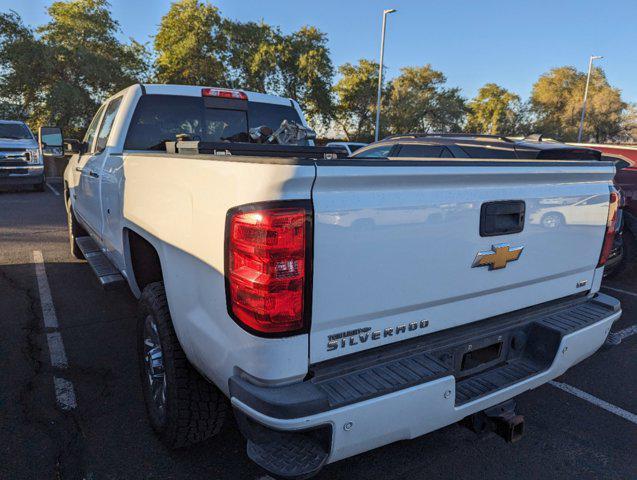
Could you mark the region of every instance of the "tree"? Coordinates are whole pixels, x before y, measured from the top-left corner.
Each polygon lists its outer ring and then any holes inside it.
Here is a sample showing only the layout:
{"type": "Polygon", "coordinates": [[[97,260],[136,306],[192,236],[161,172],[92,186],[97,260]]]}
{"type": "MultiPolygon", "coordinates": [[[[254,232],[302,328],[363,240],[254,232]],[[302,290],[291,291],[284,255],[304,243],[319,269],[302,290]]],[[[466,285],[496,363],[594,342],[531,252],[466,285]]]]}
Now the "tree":
{"type": "Polygon", "coordinates": [[[388,129],[392,133],[402,133],[419,131],[424,132],[433,131],[442,132],[457,131],[461,129],[466,111],[466,105],[459,88],[445,88],[446,78],[441,72],[434,70],[429,64],[421,67],[406,67],[401,69],[401,75],[392,80],[390,85],[387,106],[388,129]]]}
{"type": "Polygon", "coordinates": [[[298,101],[307,116],[317,122],[327,123],[332,113],[331,86],[333,74],[333,65],[329,56],[329,50],[327,46],[327,36],[314,27],[310,26],[305,26],[298,31],[283,37],[278,47],[277,93],[298,101]]]}
{"type": "Polygon", "coordinates": [[[161,83],[193,84],[195,85],[230,86],[226,64],[228,60],[227,41],[223,31],[224,24],[217,8],[208,3],[197,0],[181,0],[172,4],[167,14],[163,16],[154,43],[157,56],[155,62],[156,80],[161,83]]]}
{"type": "Polygon", "coordinates": [[[16,12],[0,13],[0,115],[4,118],[11,118],[27,120],[33,112],[35,105],[42,96],[39,87],[42,75],[47,76],[50,68],[45,51],[45,46],[35,38],[34,32],[23,24],[21,19],[16,12]],[[38,72],[37,76],[32,72],[38,72]]]}
{"type": "MultiPolygon", "coordinates": [[[[572,67],[558,67],[541,76],[534,85],[531,96],[531,108],[537,119],[535,128],[545,134],[566,141],[576,140],[578,131],[587,74],[572,67]]],[[[591,76],[584,129],[584,139],[593,139],[597,142],[611,140],[622,132],[622,121],[627,105],[621,98],[621,91],[610,86],[602,69],[594,68],[591,76]]]]}
{"type": "Polygon", "coordinates": [[[278,50],[277,45],[281,44],[282,35],[278,28],[273,27],[263,22],[258,23],[252,22],[242,23],[225,20],[223,24],[223,33],[227,41],[226,48],[229,60],[231,81],[233,87],[262,92],[275,91],[278,87],[276,80],[278,57],[278,50]]]}
{"type": "Polygon", "coordinates": [[[343,131],[348,141],[368,141],[372,139],[374,126],[374,117],[376,109],[376,92],[378,81],[379,65],[375,62],[361,58],[356,66],[349,63],[340,66],[338,70],[342,78],[333,87],[337,98],[335,113],[335,122],[343,131]]]}
{"type": "Polygon", "coordinates": [[[15,13],[3,14],[0,18],[0,61],[2,65],[0,83],[0,94],[4,105],[12,105],[18,116],[28,116],[32,128],[44,124],[54,124],[63,128],[67,134],[75,135],[83,131],[97,105],[110,95],[138,80],[147,69],[145,47],[131,40],[128,44],[121,42],[115,37],[120,25],[109,14],[109,3],[105,0],[56,1],[47,9],[52,20],[34,31],[24,26],[19,16],[15,13]]]}
{"type": "Polygon", "coordinates": [[[481,87],[477,95],[469,104],[469,113],[467,119],[466,130],[470,132],[493,134],[510,135],[518,133],[522,126],[523,106],[519,96],[501,87],[494,83],[488,83],[481,87]]]}

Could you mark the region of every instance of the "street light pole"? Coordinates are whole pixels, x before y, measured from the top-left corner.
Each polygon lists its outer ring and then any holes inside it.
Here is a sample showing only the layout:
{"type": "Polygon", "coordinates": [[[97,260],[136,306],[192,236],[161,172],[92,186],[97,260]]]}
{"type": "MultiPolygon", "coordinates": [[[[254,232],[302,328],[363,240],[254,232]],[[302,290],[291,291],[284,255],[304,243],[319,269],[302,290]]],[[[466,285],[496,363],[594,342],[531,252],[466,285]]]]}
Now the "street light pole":
{"type": "Polygon", "coordinates": [[[582,139],[586,108],[588,91],[589,87],[590,80],[592,68],[592,64],[594,60],[603,58],[603,56],[595,56],[591,55],[589,59],[588,71],[586,84],[583,101],[579,130],[578,135],[578,143],[581,143],[582,139]]]}
{"type": "Polygon", "coordinates": [[[377,109],[376,113],[375,134],[375,141],[378,141],[379,137],[380,119],[381,98],[382,84],[383,70],[384,48],[386,25],[386,19],[387,15],[396,11],[395,9],[388,9],[383,11],[382,31],[381,38],[380,62],[379,67],[379,73],[377,95],[377,109]]]}

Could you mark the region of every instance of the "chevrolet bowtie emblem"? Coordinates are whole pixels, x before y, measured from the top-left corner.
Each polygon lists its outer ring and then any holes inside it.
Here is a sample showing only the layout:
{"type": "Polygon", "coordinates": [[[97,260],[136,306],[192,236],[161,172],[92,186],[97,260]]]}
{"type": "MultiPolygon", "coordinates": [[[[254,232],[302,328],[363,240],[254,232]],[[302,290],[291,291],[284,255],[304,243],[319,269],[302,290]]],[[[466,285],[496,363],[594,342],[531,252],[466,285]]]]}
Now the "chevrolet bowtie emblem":
{"type": "Polygon", "coordinates": [[[478,252],[472,265],[474,267],[489,266],[489,270],[505,268],[508,262],[518,260],[525,246],[513,247],[512,249],[509,244],[503,243],[499,244],[493,245],[491,250],[478,252]]]}

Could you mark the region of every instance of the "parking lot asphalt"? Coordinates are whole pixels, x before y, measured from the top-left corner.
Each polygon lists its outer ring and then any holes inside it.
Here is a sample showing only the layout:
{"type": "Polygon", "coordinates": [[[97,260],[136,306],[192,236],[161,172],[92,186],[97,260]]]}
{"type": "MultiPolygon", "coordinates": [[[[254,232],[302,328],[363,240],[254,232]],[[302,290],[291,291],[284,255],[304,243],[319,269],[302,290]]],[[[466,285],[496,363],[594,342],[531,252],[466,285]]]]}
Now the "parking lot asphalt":
{"type": "MultiPolygon", "coordinates": [[[[146,420],[136,360],[135,339],[136,300],[127,290],[103,291],[86,263],[72,259],[68,252],[65,211],[58,184],[44,192],[0,192],[0,366],[0,479],[238,479],[261,480],[268,478],[246,456],[245,443],[231,419],[220,436],[187,450],[168,451],[159,443],[146,420]],[[53,358],[47,343],[47,336],[59,331],[65,358],[53,358]],[[64,381],[74,389],[65,393],[67,411],[57,403],[55,379],[64,381]],[[45,274],[38,279],[34,252],[41,252],[45,274]],[[58,329],[45,328],[43,320],[53,314],[59,325],[58,329]]],[[[593,396],[584,398],[549,384],[517,397],[520,413],[526,416],[526,433],[519,443],[507,444],[495,434],[481,438],[456,424],[417,439],[395,443],[327,466],[317,479],[447,479],[470,478],[501,479],[637,479],[637,363],[637,334],[630,336],[630,328],[637,323],[637,267],[620,278],[604,283],[604,292],[622,300],[623,316],[613,327],[614,332],[625,331],[625,336],[575,367],[556,381],[593,396]]]]}

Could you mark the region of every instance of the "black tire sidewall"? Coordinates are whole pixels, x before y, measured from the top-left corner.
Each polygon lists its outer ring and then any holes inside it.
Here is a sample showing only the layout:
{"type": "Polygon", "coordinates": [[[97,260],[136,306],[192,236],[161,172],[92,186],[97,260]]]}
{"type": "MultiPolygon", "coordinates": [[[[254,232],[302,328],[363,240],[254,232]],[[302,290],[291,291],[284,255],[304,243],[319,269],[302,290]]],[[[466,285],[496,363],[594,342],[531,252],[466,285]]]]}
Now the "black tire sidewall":
{"type": "Polygon", "coordinates": [[[145,289],[140,300],[137,330],[137,337],[138,361],[143,394],[148,417],[153,428],[160,436],[167,432],[168,426],[172,424],[171,420],[173,387],[175,378],[175,372],[173,358],[169,340],[166,329],[171,327],[167,322],[161,310],[157,308],[157,303],[163,301],[151,290],[145,289]],[[162,350],[166,380],[166,411],[163,419],[160,418],[153,404],[149,383],[145,373],[144,364],[144,328],[146,319],[148,315],[152,316],[158,331],[162,350]]]}

